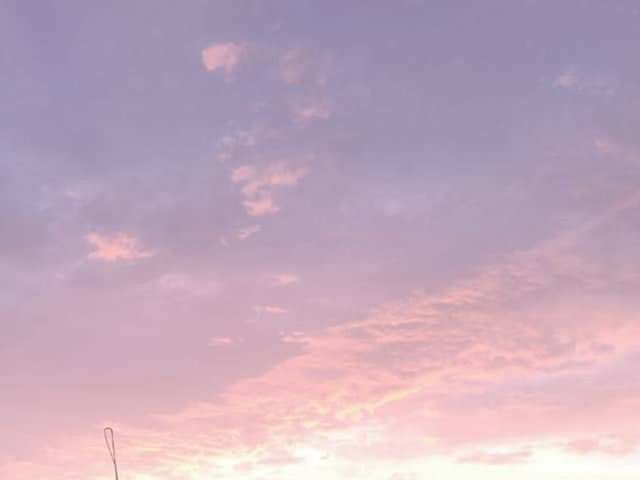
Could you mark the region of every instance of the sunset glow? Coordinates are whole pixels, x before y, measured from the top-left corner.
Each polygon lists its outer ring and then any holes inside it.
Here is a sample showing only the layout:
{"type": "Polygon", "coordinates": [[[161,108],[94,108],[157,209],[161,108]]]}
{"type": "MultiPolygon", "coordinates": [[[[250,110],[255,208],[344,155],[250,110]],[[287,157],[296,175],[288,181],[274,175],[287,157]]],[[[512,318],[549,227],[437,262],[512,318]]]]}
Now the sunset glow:
{"type": "Polygon", "coordinates": [[[82,1],[7,1],[0,8],[0,365],[0,477],[5,480],[109,480],[115,477],[102,429],[114,428],[119,480],[637,480],[640,467],[640,2],[468,1],[82,1]]]}

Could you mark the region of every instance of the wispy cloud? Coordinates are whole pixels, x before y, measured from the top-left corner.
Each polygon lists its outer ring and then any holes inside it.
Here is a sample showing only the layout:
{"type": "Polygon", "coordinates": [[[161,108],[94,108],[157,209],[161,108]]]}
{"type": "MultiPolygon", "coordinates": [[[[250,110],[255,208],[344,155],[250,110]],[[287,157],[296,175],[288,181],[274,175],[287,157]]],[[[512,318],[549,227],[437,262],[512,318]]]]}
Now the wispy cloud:
{"type": "Polygon", "coordinates": [[[218,293],[222,285],[218,282],[207,279],[198,279],[191,275],[184,273],[172,273],[165,274],[156,279],[154,283],[161,290],[165,292],[169,292],[185,294],[196,296],[206,296],[218,293]]]}
{"type": "Polygon", "coordinates": [[[618,456],[630,454],[636,450],[640,444],[640,439],[636,438],[625,438],[609,435],[601,437],[587,437],[575,439],[566,443],[565,446],[568,451],[582,455],[596,453],[612,455],[618,456]]]}
{"type": "Polygon", "coordinates": [[[221,71],[227,75],[233,72],[238,66],[241,60],[246,54],[247,50],[246,46],[235,43],[215,43],[202,50],[202,62],[206,70],[210,72],[221,71]]]}
{"type": "Polygon", "coordinates": [[[110,480],[113,472],[99,426],[114,426],[122,476],[131,480],[443,480],[636,480],[640,443],[640,319],[640,142],[636,134],[640,35],[632,2],[586,2],[579,14],[560,2],[502,2],[499,15],[487,15],[484,2],[468,2],[469,8],[434,8],[432,2],[192,2],[154,2],[152,21],[134,11],[126,19],[72,2],[57,2],[56,12],[65,25],[86,25],[69,37],[68,27],[47,32],[44,56],[31,54],[38,36],[23,9],[8,7],[2,43],[14,52],[3,71],[3,110],[14,114],[0,137],[0,385],[0,420],[8,433],[0,441],[0,478],[8,480],[110,480]],[[42,75],[56,51],[64,68],[42,75]],[[428,28],[444,18],[458,28],[428,28]]]}
{"type": "Polygon", "coordinates": [[[233,339],[230,337],[214,337],[209,340],[208,345],[214,347],[222,347],[231,345],[235,343],[233,339]]]}
{"type": "Polygon", "coordinates": [[[573,70],[566,70],[555,78],[552,83],[553,88],[570,88],[575,87],[578,83],[578,78],[576,74],[573,70]]]}
{"type": "Polygon", "coordinates": [[[241,184],[241,192],[244,198],[243,203],[246,212],[252,216],[258,216],[277,213],[280,208],[274,201],[274,191],[282,188],[295,186],[308,172],[308,168],[304,166],[291,166],[284,163],[277,163],[261,169],[247,165],[236,168],[231,175],[232,182],[241,184]]]}
{"type": "Polygon", "coordinates": [[[236,183],[242,182],[246,182],[250,180],[256,176],[257,170],[255,167],[248,165],[243,165],[233,170],[231,176],[231,180],[236,183]]]}
{"type": "Polygon", "coordinates": [[[284,314],[288,312],[288,310],[282,307],[274,305],[260,305],[254,307],[254,311],[257,313],[280,315],[284,314]]]}
{"type": "Polygon", "coordinates": [[[287,51],[281,56],[279,64],[279,70],[280,76],[283,82],[288,85],[297,85],[305,83],[311,83],[317,85],[324,85],[327,81],[327,74],[330,62],[326,59],[320,59],[314,58],[310,53],[298,48],[294,48],[287,51]]]}
{"type": "Polygon", "coordinates": [[[298,105],[293,108],[294,115],[298,121],[325,120],[330,119],[333,113],[330,107],[326,103],[319,101],[308,101],[299,105],[298,105]]]}
{"type": "Polygon", "coordinates": [[[249,198],[245,199],[243,203],[247,213],[252,216],[260,216],[277,213],[280,209],[280,207],[276,205],[270,193],[266,192],[263,192],[249,198]]]}
{"type": "MultiPolygon", "coordinates": [[[[223,477],[241,468],[247,478],[266,478],[273,463],[282,466],[283,459],[302,458],[304,467],[310,469],[314,458],[348,458],[384,463],[385,459],[413,461],[435,451],[463,469],[466,463],[496,465],[523,461],[540,451],[560,455],[570,449],[583,452],[598,448],[615,452],[620,442],[604,439],[613,433],[629,447],[640,439],[638,428],[629,421],[640,406],[640,384],[631,373],[638,360],[633,354],[640,337],[634,297],[627,297],[625,306],[609,300],[614,290],[637,291],[637,277],[589,255],[591,241],[610,238],[609,221],[629,209],[637,210],[640,200],[637,194],[576,226],[524,251],[507,255],[498,262],[439,291],[420,292],[381,306],[365,318],[328,326],[316,332],[292,332],[281,337],[299,352],[260,375],[233,383],[212,402],[195,403],[176,414],[152,417],[156,426],[143,428],[128,425],[129,439],[126,448],[131,471],[158,475],[190,465],[183,478],[197,479],[214,470],[223,477]],[[536,448],[520,446],[534,439],[536,448]],[[594,437],[597,441],[573,440],[594,437]]],[[[282,315],[288,311],[280,305],[265,304],[254,307],[257,314],[282,315]]],[[[211,339],[212,346],[230,345],[225,336],[211,339]]],[[[63,450],[87,452],[80,445],[62,445],[63,450]]],[[[29,478],[23,467],[18,478],[29,478]]],[[[90,465],[102,465],[102,456],[90,465]]],[[[296,478],[292,471],[282,478],[296,478]]],[[[65,462],[52,457],[50,462],[65,462]]]]}
{"type": "Polygon", "coordinates": [[[492,465],[500,465],[516,463],[520,463],[529,459],[531,452],[526,450],[520,450],[522,451],[504,452],[476,452],[460,458],[459,461],[463,463],[476,463],[492,465]]]}
{"type": "MultiPolygon", "coordinates": [[[[508,259],[504,263],[440,293],[416,296],[381,308],[365,320],[334,326],[314,335],[298,333],[285,336],[287,342],[302,345],[304,353],[278,366],[260,379],[252,380],[227,392],[226,397],[237,409],[239,428],[245,415],[253,416],[269,405],[280,404],[278,412],[271,411],[251,427],[263,431],[262,445],[299,441],[311,424],[316,440],[328,449],[334,430],[346,436],[350,428],[364,428],[373,411],[377,422],[391,421],[393,430],[423,427],[414,433],[437,440],[432,450],[468,443],[487,448],[462,457],[461,461],[494,465],[524,461],[533,453],[528,449],[503,451],[491,447],[505,438],[532,435],[552,442],[556,435],[624,428],[622,422],[580,423],[594,415],[587,408],[563,420],[563,398],[582,398],[588,391],[570,393],[563,389],[585,385],[593,399],[608,395],[608,386],[591,381],[589,365],[616,360],[622,352],[632,349],[639,330],[627,331],[636,322],[631,314],[616,315],[616,323],[602,323],[604,318],[587,304],[581,309],[562,302],[546,306],[536,301],[545,292],[556,291],[567,281],[584,285],[592,293],[622,280],[606,266],[597,267],[575,257],[577,247],[596,231],[602,235],[601,226],[619,211],[617,206],[599,220],[508,259]],[[577,375],[582,381],[561,382],[562,388],[553,399],[545,397],[556,388],[553,379],[566,374],[577,375]],[[593,344],[616,344],[616,350],[595,352],[593,344]],[[263,408],[255,404],[255,392],[262,392],[263,408]],[[321,412],[317,410],[319,399],[323,399],[321,412]]],[[[212,422],[228,412],[198,409],[184,418],[201,418],[206,411],[212,422]]],[[[262,305],[256,311],[283,314],[283,307],[262,305]]],[[[611,405],[623,405],[610,397],[611,405]]]]}
{"type": "Polygon", "coordinates": [[[111,235],[103,235],[96,233],[90,233],[85,236],[86,241],[93,247],[93,251],[88,254],[88,258],[108,262],[114,262],[126,260],[134,260],[148,258],[154,256],[155,252],[143,249],[140,245],[138,239],[131,235],[124,233],[119,233],[111,235]]]}
{"type": "Polygon", "coordinates": [[[230,159],[241,151],[247,149],[255,148],[263,142],[267,140],[272,139],[278,136],[278,132],[274,130],[259,126],[251,128],[235,130],[222,136],[216,143],[217,155],[218,160],[225,161],[230,159]]]}
{"type": "Polygon", "coordinates": [[[582,73],[579,74],[575,69],[570,68],[565,70],[554,78],[551,83],[552,87],[558,89],[573,90],[581,94],[600,95],[610,95],[614,93],[615,89],[615,82],[611,79],[604,76],[582,73]]]}
{"type": "Polygon", "coordinates": [[[280,63],[280,74],[283,81],[287,84],[294,85],[302,82],[306,70],[303,55],[300,50],[295,49],[287,52],[282,56],[280,63]]]}
{"type": "Polygon", "coordinates": [[[604,136],[598,137],[594,140],[594,146],[598,153],[604,156],[633,163],[637,163],[640,164],[640,152],[634,150],[609,137],[604,136]]]}
{"type": "Polygon", "coordinates": [[[238,230],[236,234],[236,237],[241,240],[245,240],[261,231],[261,227],[258,225],[253,225],[251,226],[245,227],[238,230]]]}
{"type": "Polygon", "coordinates": [[[274,275],[270,278],[270,282],[272,286],[286,286],[291,285],[296,283],[300,280],[297,275],[293,273],[282,273],[274,275]]]}

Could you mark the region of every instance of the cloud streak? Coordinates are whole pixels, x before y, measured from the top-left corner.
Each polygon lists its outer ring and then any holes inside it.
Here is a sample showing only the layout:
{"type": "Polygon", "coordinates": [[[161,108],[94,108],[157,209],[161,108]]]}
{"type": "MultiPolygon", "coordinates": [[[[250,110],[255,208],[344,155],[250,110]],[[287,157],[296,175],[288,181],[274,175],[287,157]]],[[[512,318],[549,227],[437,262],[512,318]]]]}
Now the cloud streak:
{"type": "Polygon", "coordinates": [[[603,136],[595,138],[594,142],[594,146],[597,152],[606,157],[629,162],[640,165],[640,153],[629,148],[609,137],[603,136]]]}
{"type": "Polygon", "coordinates": [[[143,249],[139,244],[139,240],[135,237],[125,233],[121,233],[110,235],[103,235],[96,233],[88,233],[85,238],[88,243],[93,247],[93,251],[88,254],[88,259],[106,262],[114,262],[149,258],[155,255],[155,252],[143,249]]]}
{"type": "Polygon", "coordinates": [[[246,227],[238,230],[236,235],[239,240],[245,240],[255,235],[261,231],[261,227],[258,225],[253,225],[246,227]]]}
{"type": "Polygon", "coordinates": [[[327,120],[331,117],[333,113],[330,107],[325,102],[310,101],[297,106],[293,109],[294,115],[299,122],[306,122],[316,120],[327,120]]]}
{"type": "Polygon", "coordinates": [[[240,185],[243,198],[243,203],[246,213],[251,216],[260,216],[274,214],[280,210],[280,206],[275,203],[274,195],[276,190],[294,187],[308,174],[308,168],[304,166],[291,166],[284,163],[275,163],[263,168],[246,165],[236,168],[231,175],[232,182],[240,185]]]}
{"type": "Polygon", "coordinates": [[[271,285],[276,287],[280,287],[287,286],[297,283],[299,279],[297,275],[293,273],[281,273],[272,276],[270,280],[271,285]]]}

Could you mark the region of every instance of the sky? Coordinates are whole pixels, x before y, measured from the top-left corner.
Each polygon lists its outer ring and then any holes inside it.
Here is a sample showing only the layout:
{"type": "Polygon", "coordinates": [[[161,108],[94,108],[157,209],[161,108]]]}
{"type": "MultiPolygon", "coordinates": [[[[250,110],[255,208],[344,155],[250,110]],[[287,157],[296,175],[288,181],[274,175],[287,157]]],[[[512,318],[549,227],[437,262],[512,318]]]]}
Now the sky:
{"type": "Polygon", "coordinates": [[[0,0],[0,477],[15,480],[109,480],[114,475],[101,430],[113,428],[121,480],[549,480],[633,480],[640,470],[640,215],[640,3],[632,0],[338,1],[0,0]]]}

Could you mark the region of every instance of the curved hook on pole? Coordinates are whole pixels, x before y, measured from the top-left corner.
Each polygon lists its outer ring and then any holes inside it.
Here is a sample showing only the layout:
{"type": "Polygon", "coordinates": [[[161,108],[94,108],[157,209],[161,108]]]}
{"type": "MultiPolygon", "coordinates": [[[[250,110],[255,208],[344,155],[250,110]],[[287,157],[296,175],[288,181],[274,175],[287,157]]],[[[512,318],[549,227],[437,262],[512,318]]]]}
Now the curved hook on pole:
{"type": "Polygon", "coordinates": [[[116,458],[115,443],[114,432],[111,427],[106,427],[104,430],[104,437],[114,466],[115,476],[115,480],[119,480],[118,478],[118,474],[116,458]]]}

